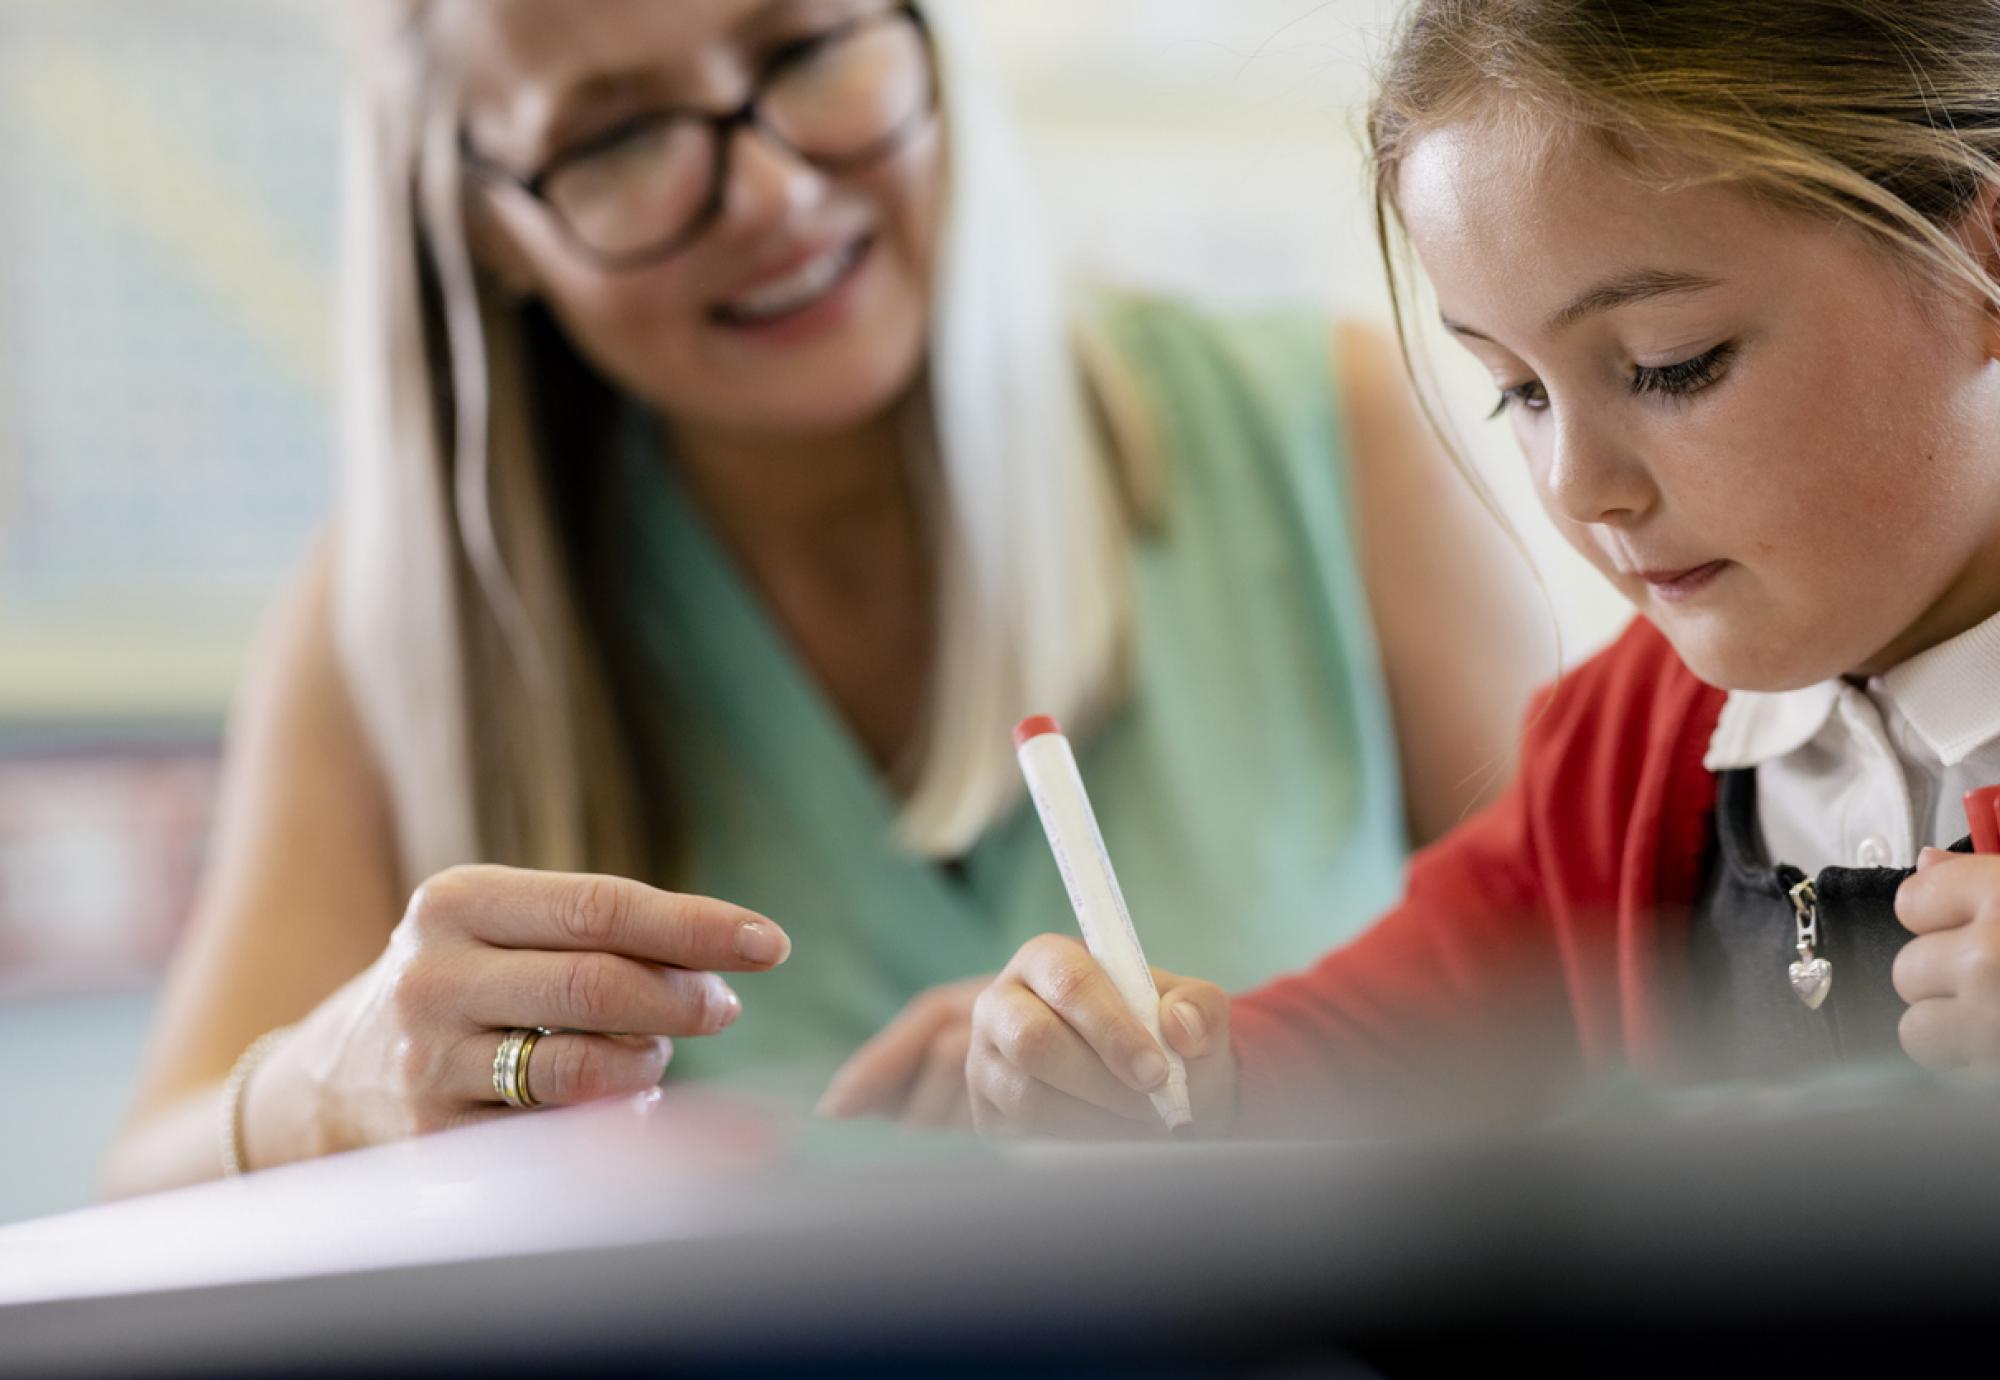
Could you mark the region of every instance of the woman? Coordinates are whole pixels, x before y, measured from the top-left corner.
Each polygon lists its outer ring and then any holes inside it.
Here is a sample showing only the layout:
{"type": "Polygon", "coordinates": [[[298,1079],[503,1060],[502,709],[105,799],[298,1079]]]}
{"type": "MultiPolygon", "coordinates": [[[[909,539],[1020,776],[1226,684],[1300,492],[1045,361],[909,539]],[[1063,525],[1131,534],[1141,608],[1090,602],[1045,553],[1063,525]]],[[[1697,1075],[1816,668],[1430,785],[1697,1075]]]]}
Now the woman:
{"type": "MultiPolygon", "coordinates": [[[[1310,895],[1324,916],[1363,916],[1395,885],[1408,817],[1427,836],[1468,807],[1538,659],[1508,582],[1514,568],[1475,504],[1455,501],[1378,345],[1343,333],[1332,411],[1324,339],[1290,321],[1211,323],[1174,308],[1114,304],[1073,344],[986,110],[934,9],[869,0],[602,0],[583,10],[521,0],[375,5],[349,141],[351,433],[336,531],[275,622],[237,709],[218,844],[111,1178],[127,1192],[653,1084],[685,1035],[676,1065],[696,1072],[837,1059],[926,986],[991,969],[1063,906],[1056,880],[1020,800],[1007,729],[1031,709],[1070,721],[1160,959],[1261,976],[1301,957],[1326,931],[1281,924],[1310,895]],[[1349,493],[1365,530],[1366,603],[1346,528],[1349,493]],[[1390,701],[1402,726],[1400,764],[1387,745],[1390,701]]],[[[874,1071],[850,1103],[944,1120],[965,1106],[951,1058],[925,1054],[897,1077],[874,1071]]],[[[930,998],[919,1046],[948,1051],[967,1007],[930,998]]]]}

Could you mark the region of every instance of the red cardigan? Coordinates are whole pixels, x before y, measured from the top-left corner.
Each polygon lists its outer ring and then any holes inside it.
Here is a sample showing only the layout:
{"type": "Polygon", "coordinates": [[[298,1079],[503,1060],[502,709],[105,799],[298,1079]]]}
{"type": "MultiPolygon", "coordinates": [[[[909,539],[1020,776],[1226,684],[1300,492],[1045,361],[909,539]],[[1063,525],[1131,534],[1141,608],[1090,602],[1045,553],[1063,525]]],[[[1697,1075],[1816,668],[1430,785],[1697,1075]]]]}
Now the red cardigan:
{"type": "Polygon", "coordinates": [[[1620,1066],[1671,1076],[1686,990],[1687,926],[1711,840],[1717,780],[1701,763],[1726,694],[1697,680],[1652,625],[1641,618],[1610,647],[1540,696],[1528,720],[1518,775],[1501,799],[1412,860],[1404,900],[1360,938],[1303,973],[1277,980],[1234,1003],[1231,1034],[1238,1058],[1238,1127],[1249,1134],[1296,1129],[1379,1099],[1400,1109],[1546,1108],[1590,1073],[1620,1066]]]}

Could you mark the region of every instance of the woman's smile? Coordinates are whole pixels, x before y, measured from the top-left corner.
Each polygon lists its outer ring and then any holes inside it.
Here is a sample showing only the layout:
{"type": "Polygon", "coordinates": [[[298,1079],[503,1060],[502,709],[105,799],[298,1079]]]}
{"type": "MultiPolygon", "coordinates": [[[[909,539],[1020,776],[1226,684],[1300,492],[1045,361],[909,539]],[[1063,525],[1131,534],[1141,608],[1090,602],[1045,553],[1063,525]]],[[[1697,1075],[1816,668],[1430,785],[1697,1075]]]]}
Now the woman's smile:
{"type": "Polygon", "coordinates": [[[864,289],[876,238],[864,235],[791,257],[790,262],[747,289],[717,304],[710,313],[711,321],[720,328],[763,345],[784,346],[817,339],[843,326],[852,314],[851,307],[864,289]]]}

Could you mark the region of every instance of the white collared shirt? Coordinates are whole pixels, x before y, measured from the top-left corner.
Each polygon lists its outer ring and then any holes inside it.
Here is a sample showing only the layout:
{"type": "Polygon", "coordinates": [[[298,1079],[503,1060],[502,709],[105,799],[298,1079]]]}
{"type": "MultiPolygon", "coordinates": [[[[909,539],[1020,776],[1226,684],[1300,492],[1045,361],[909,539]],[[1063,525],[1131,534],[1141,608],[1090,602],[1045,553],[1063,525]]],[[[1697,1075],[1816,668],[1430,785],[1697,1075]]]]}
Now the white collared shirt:
{"type": "Polygon", "coordinates": [[[1760,825],[1770,862],[1793,864],[1811,875],[1828,866],[1912,866],[1922,845],[1948,846],[1969,832],[1961,799],[1967,790],[2000,783],[2000,614],[1858,686],[1842,678],[1783,693],[1731,692],[1703,760],[1710,771],[1755,767],[1760,825]]]}

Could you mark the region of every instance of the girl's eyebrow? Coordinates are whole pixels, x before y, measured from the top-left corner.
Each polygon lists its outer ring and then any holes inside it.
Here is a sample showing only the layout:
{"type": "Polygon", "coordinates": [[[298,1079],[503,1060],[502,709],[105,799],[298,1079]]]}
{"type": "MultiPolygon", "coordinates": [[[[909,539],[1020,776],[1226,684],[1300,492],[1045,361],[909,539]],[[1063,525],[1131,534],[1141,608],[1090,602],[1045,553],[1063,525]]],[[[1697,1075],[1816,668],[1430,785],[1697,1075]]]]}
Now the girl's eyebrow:
{"type": "Polygon", "coordinates": [[[1589,289],[1550,317],[1544,325],[1544,333],[1558,333],[1593,315],[1637,302],[1672,295],[1703,292],[1722,285],[1722,280],[1704,275],[1669,270],[1639,269],[1613,277],[1589,289]]]}
{"type": "MultiPolygon", "coordinates": [[[[1593,315],[1635,303],[1665,296],[1704,292],[1723,285],[1724,280],[1703,275],[1670,270],[1638,269],[1617,275],[1588,289],[1548,318],[1543,327],[1544,334],[1556,334],[1593,315]]],[[[1444,326],[1454,334],[1498,343],[1484,332],[1442,316],[1444,326]]]]}

